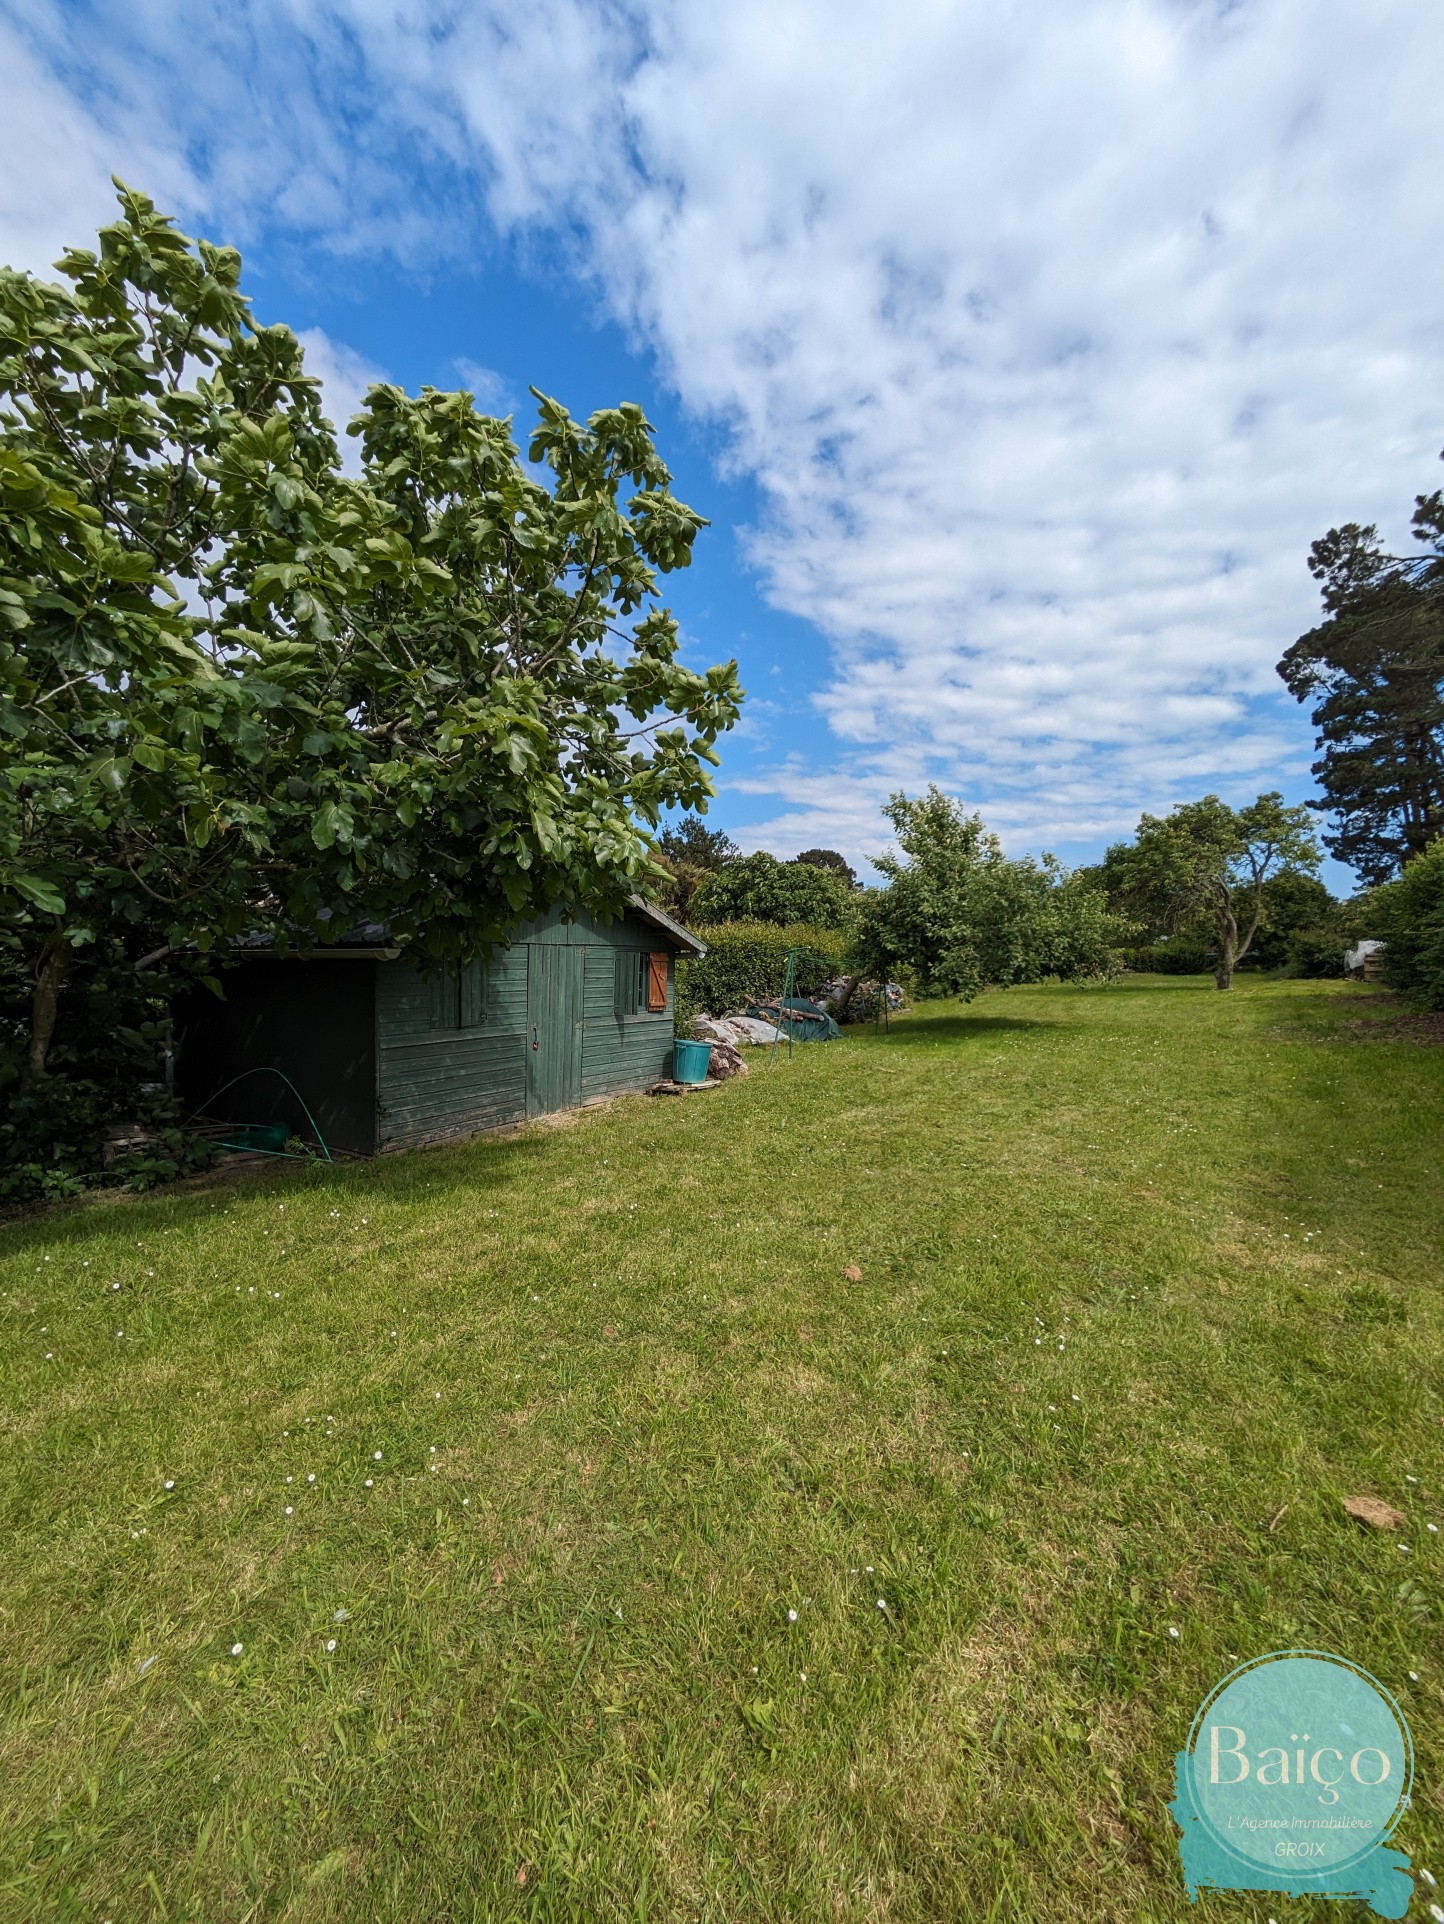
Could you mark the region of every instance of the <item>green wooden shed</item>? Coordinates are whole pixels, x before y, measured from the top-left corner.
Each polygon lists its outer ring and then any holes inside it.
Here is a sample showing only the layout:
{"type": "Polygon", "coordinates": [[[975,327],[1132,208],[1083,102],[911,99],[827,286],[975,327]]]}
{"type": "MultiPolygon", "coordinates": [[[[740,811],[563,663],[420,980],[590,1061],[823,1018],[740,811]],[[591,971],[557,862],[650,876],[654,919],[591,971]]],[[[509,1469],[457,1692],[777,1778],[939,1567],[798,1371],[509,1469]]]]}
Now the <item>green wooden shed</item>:
{"type": "Polygon", "coordinates": [[[461,969],[420,968],[375,925],[365,925],[334,946],[282,957],[264,943],[240,944],[243,958],[225,973],[225,1000],[194,992],[176,1014],[177,1089],[188,1106],[232,1123],[286,1121],[303,1137],[310,1135],[297,1096],[303,1098],[330,1149],[366,1155],[450,1140],[622,1092],[643,1090],[671,1072],[676,955],[705,953],[705,944],[659,910],[637,899],[622,919],[609,925],[553,914],[522,927],[507,948],[461,969]]]}

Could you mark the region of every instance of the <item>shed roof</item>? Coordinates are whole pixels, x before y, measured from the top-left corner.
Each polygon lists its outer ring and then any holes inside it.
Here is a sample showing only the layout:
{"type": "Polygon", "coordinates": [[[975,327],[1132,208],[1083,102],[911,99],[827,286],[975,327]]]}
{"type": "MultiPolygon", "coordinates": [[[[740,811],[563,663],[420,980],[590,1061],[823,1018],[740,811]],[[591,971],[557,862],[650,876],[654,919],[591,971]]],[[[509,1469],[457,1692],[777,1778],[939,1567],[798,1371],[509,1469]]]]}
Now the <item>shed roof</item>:
{"type": "Polygon", "coordinates": [[[671,937],[677,945],[700,957],[707,953],[707,944],[694,934],[654,905],[635,894],[631,900],[631,905],[638,914],[671,937]]]}
{"type": "MultiPolygon", "coordinates": [[[[291,959],[345,959],[353,957],[391,959],[402,953],[384,924],[366,920],[349,927],[335,944],[316,944],[290,950],[291,959]]],[[[656,906],[634,894],[629,903],[630,910],[665,934],[675,946],[698,956],[707,954],[707,944],[656,906]]],[[[261,956],[277,953],[274,937],[268,932],[257,932],[232,938],[232,951],[261,956]]]]}

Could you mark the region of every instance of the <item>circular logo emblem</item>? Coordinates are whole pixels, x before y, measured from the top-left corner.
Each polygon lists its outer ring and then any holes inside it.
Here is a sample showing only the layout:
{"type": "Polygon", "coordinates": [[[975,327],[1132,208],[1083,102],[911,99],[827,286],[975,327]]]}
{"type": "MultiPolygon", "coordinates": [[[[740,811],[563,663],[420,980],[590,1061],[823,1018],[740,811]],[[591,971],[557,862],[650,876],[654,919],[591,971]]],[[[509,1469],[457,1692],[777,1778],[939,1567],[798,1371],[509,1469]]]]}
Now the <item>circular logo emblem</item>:
{"type": "Polygon", "coordinates": [[[1185,1754],[1189,1794],[1198,1819],[1217,1845],[1240,1865],[1271,1872],[1334,1879],[1361,1862],[1392,1833],[1409,1801],[1413,1770],[1412,1741],[1395,1699],[1363,1668],[1326,1652],[1273,1652],[1238,1667],[1215,1688],[1194,1719],[1185,1754]]]}

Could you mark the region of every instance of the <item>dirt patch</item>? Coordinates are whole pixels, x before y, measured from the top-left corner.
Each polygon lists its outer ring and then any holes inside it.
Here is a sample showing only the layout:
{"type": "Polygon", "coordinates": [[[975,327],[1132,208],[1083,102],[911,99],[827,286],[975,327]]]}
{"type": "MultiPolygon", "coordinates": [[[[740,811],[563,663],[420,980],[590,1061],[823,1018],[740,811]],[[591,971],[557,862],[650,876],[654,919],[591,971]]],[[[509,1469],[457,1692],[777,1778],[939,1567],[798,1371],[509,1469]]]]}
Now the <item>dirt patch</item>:
{"type": "Polygon", "coordinates": [[[1426,1012],[1412,1010],[1397,995],[1371,996],[1348,996],[1340,998],[1341,1005],[1359,1008],[1361,1014],[1344,1019],[1338,1026],[1337,1034],[1344,1040],[1411,1043],[1421,1046],[1444,1046],[1444,1011],[1426,1012]]]}
{"type": "Polygon", "coordinates": [[[1401,1011],[1372,1019],[1353,1019],[1340,1025],[1340,1033],[1349,1040],[1373,1042],[1408,1043],[1420,1046],[1444,1046],[1444,1012],[1423,1012],[1401,1011]]]}

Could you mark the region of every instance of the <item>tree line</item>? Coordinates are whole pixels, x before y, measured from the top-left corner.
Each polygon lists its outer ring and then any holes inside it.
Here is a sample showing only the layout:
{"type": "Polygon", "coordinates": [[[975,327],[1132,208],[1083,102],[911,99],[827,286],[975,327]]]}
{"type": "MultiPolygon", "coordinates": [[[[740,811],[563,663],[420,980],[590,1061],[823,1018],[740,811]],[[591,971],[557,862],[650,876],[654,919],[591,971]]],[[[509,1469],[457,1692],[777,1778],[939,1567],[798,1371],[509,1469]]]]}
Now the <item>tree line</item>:
{"type": "Polygon", "coordinates": [[[882,890],[829,891],[816,869],[856,877],[836,851],[809,850],[789,864],[764,854],[747,857],[695,815],[662,838],[661,849],[678,912],[717,922],[743,919],[849,928],[854,961],[873,972],[906,971],[927,992],[972,995],[979,988],[1055,976],[1073,980],[1117,966],[1209,968],[1225,990],[1241,966],[1337,977],[1350,944],[1370,935],[1387,943],[1386,977],[1420,1007],[1444,1010],[1444,490],[1416,496],[1412,520],[1414,553],[1387,553],[1375,526],[1336,526],[1312,545],[1308,565],[1320,585],[1324,619],[1286,650],[1277,671],[1316,727],[1318,797],[1291,808],[1275,790],[1237,808],[1212,794],[1141,821],[1133,839],[1110,846],[1101,864],[1067,873],[1051,857],[1008,859],[980,819],[933,788],[922,799],[895,795],[886,811],[899,852],[876,858],[882,890]],[[1319,878],[1320,842],[1365,885],[1348,903],[1334,898],[1319,878]]]}
{"type": "Polygon", "coordinates": [[[1341,974],[1347,935],[1336,903],[1316,877],[1320,857],[1307,807],[1286,807],[1278,793],[1264,794],[1245,809],[1232,809],[1212,794],[1161,817],[1143,816],[1134,840],[1113,846],[1101,864],[1068,870],[1053,855],[1010,857],[978,814],[932,785],[920,798],[897,793],[884,810],[896,847],[873,858],[883,884],[860,890],[851,868],[837,851],[812,849],[788,862],[762,851],[744,857],[730,840],[693,815],[662,836],[658,850],[673,880],[672,903],[695,926],[764,923],[842,931],[850,977],[903,975],[919,994],[972,998],[982,991],[1050,979],[1072,981],[1108,976],[1124,965],[1170,967],[1182,940],[1225,990],[1249,959],[1306,973],[1341,974]]]}

